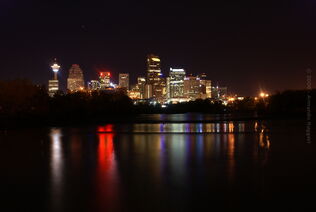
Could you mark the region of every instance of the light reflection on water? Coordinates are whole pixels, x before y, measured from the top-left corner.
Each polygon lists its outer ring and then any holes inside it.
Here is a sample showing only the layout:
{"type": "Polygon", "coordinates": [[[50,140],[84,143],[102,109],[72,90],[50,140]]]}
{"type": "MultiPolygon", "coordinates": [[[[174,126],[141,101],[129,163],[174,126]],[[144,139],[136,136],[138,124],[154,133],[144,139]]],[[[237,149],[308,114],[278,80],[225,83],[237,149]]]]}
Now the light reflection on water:
{"type": "MultiPolygon", "coordinates": [[[[216,187],[220,185],[224,186],[233,185],[238,179],[238,167],[236,166],[237,160],[248,159],[244,161],[258,160],[257,153],[260,149],[264,149],[266,153],[269,149],[270,143],[268,131],[259,123],[229,122],[221,123],[174,123],[118,125],[109,124],[95,128],[88,140],[86,134],[80,134],[80,130],[70,132],[67,138],[62,135],[62,129],[52,129],[50,135],[51,189],[52,204],[53,211],[62,211],[63,204],[68,204],[63,199],[63,194],[71,192],[72,186],[80,190],[81,185],[65,185],[66,180],[71,180],[72,177],[80,178],[82,174],[90,176],[83,179],[85,185],[93,185],[89,195],[94,199],[91,207],[99,211],[112,210],[123,210],[130,207],[134,208],[146,200],[151,203],[148,209],[162,207],[156,202],[163,201],[169,201],[170,195],[175,195],[185,199],[191,194],[185,191],[201,186],[201,190],[216,187]],[[76,172],[75,176],[64,172],[72,167],[82,171],[76,172]],[[67,164],[64,158],[68,151],[71,157],[67,157],[67,164]],[[128,132],[121,134],[117,132],[128,132]],[[154,201],[155,197],[158,201],[154,201]]],[[[183,202],[184,209],[187,203],[183,202]]]]}
{"type": "Polygon", "coordinates": [[[51,177],[51,191],[52,191],[51,195],[52,205],[53,209],[57,211],[60,210],[62,204],[64,180],[64,176],[63,169],[65,164],[64,163],[63,147],[61,137],[62,137],[61,130],[56,128],[52,128],[50,133],[51,141],[50,155],[51,177]]]}
{"type": "Polygon", "coordinates": [[[120,125],[116,126],[112,129],[104,130],[99,132],[106,132],[127,133],[240,133],[255,132],[255,126],[254,128],[255,123],[246,126],[244,122],[222,122],[220,123],[141,123],[130,125],[120,125]]]}
{"type": "MultiPolygon", "coordinates": [[[[119,205],[114,203],[118,202],[117,201],[118,192],[117,185],[118,178],[117,171],[117,166],[114,151],[114,147],[113,140],[114,134],[106,134],[98,133],[98,153],[96,181],[97,185],[96,191],[97,189],[98,203],[98,210],[105,210],[107,209],[112,210],[118,210],[114,206],[119,205]]],[[[104,126],[100,126],[98,129],[99,132],[105,132],[112,131],[113,125],[106,125],[104,126]]]]}

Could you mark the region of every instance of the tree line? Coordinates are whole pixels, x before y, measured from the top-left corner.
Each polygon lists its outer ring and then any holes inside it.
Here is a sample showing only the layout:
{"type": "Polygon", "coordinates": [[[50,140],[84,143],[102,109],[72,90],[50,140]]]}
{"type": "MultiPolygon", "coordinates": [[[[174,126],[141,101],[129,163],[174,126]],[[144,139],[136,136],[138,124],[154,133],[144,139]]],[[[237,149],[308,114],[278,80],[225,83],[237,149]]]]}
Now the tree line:
{"type": "MultiPolygon", "coordinates": [[[[31,81],[18,79],[20,80],[0,81],[0,120],[4,121],[25,120],[37,120],[56,123],[61,122],[92,121],[90,120],[100,121],[114,119],[131,115],[146,113],[185,113],[189,112],[210,113],[255,113],[264,116],[305,116],[307,108],[307,91],[301,90],[279,92],[267,98],[260,98],[256,99],[249,97],[223,105],[220,101],[213,99],[199,99],[194,101],[170,105],[163,109],[161,105],[139,104],[135,105],[127,95],[122,92],[104,92],[100,91],[67,93],[59,92],[53,97],[49,97],[45,86],[34,85],[31,81]]],[[[311,112],[315,112],[315,95],[316,89],[309,91],[310,99],[310,106],[311,112]]]]}

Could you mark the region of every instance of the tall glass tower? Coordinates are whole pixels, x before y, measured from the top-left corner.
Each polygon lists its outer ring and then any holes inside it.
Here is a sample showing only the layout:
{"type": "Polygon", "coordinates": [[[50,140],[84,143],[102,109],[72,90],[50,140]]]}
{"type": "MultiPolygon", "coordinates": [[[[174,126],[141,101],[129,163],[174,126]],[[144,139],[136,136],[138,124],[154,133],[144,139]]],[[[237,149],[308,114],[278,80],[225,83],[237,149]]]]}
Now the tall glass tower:
{"type": "Polygon", "coordinates": [[[147,58],[147,84],[157,84],[160,80],[161,72],[160,63],[160,59],[159,57],[152,54],[149,54],[147,58]]]}
{"type": "Polygon", "coordinates": [[[151,89],[151,92],[146,92],[151,95],[149,96],[147,95],[148,98],[155,97],[158,101],[162,101],[166,92],[166,84],[161,72],[160,59],[158,56],[151,54],[147,56],[147,75],[146,84],[149,89],[151,89]]]}
{"type": "Polygon", "coordinates": [[[184,84],[185,74],[186,74],[184,69],[176,69],[170,68],[169,77],[169,84],[168,86],[170,90],[168,91],[169,93],[169,98],[175,98],[184,97],[184,84]]]}

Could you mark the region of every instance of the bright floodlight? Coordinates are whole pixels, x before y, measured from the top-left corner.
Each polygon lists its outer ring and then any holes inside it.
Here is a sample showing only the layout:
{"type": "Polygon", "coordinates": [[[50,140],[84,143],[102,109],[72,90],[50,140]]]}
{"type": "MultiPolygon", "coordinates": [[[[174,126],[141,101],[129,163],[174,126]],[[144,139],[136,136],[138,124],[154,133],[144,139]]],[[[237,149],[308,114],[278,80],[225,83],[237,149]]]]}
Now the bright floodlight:
{"type": "Polygon", "coordinates": [[[265,98],[265,97],[269,97],[269,94],[262,92],[260,93],[260,97],[265,98]]]}
{"type": "Polygon", "coordinates": [[[53,72],[57,73],[59,71],[60,67],[57,63],[54,63],[51,67],[53,71],[53,72]]]}

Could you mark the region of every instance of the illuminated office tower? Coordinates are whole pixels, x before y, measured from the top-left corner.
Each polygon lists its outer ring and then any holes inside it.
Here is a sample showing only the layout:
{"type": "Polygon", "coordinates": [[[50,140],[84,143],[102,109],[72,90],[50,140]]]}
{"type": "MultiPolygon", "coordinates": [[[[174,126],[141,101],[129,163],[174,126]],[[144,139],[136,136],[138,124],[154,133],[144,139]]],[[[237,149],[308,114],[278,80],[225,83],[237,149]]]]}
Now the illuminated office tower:
{"type": "Polygon", "coordinates": [[[176,69],[170,68],[169,77],[167,80],[168,91],[167,91],[169,94],[169,98],[173,98],[184,97],[184,88],[185,70],[183,69],[176,69]]]}
{"type": "Polygon", "coordinates": [[[169,99],[171,98],[170,95],[171,97],[170,92],[170,77],[166,77],[166,98],[169,99]]]}
{"type": "Polygon", "coordinates": [[[191,99],[189,100],[194,100],[200,97],[200,78],[193,76],[189,76],[184,79],[184,95],[185,97],[191,99]]]}
{"type": "Polygon", "coordinates": [[[127,73],[120,73],[119,76],[119,87],[122,88],[127,88],[125,89],[129,90],[129,74],[127,73]]]}
{"type": "MultiPolygon", "coordinates": [[[[201,95],[206,94],[206,75],[207,74],[203,73],[197,76],[200,80],[200,93],[201,95]]],[[[204,95],[205,97],[207,96],[205,95],[204,95]]]]}
{"type": "Polygon", "coordinates": [[[48,90],[49,96],[53,97],[55,94],[59,89],[59,84],[58,77],[57,75],[60,68],[60,67],[57,62],[55,58],[54,64],[51,66],[53,73],[54,71],[54,76],[53,80],[49,80],[48,86],[48,90]]]}
{"type": "Polygon", "coordinates": [[[100,72],[99,75],[100,85],[100,89],[103,90],[109,88],[110,88],[111,84],[110,77],[111,79],[111,75],[110,72],[100,72]]]}
{"type": "Polygon", "coordinates": [[[79,91],[84,89],[84,81],[83,72],[78,64],[73,64],[70,69],[69,71],[69,75],[67,81],[67,88],[70,92],[74,92],[79,91]]]}
{"type": "Polygon", "coordinates": [[[152,85],[151,84],[147,84],[145,85],[144,94],[144,98],[147,99],[152,98],[153,97],[152,90],[153,92],[152,85]]]}
{"type": "Polygon", "coordinates": [[[161,73],[160,62],[160,58],[157,56],[150,54],[147,58],[147,84],[157,84],[160,80],[161,73]]]}
{"type": "Polygon", "coordinates": [[[140,93],[140,98],[143,99],[145,98],[145,92],[146,78],[144,77],[138,77],[137,80],[137,86],[140,93]]]}
{"type": "Polygon", "coordinates": [[[160,84],[154,85],[153,86],[152,91],[153,93],[153,97],[158,101],[156,102],[163,103],[165,101],[166,93],[167,95],[166,88],[166,79],[161,77],[159,83],[160,84]]]}
{"type": "Polygon", "coordinates": [[[162,76],[161,72],[160,63],[160,58],[157,56],[150,54],[152,55],[148,55],[147,60],[147,74],[146,85],[150,85],[152,86],[147,86],[146,95],[149,98],[153,97],[157,99],[158,101],[162,101],[166,92],[166,83],[162,76]],[[152,89],[152,92],[148,91],[148,89],[152,89]]]}
{"type": "Polygon", "coordinates": [[[206,98],[211,98],[212,97],[212,93],[211,80],[206,80],[205,84],[206,90],[206,98]]]}

